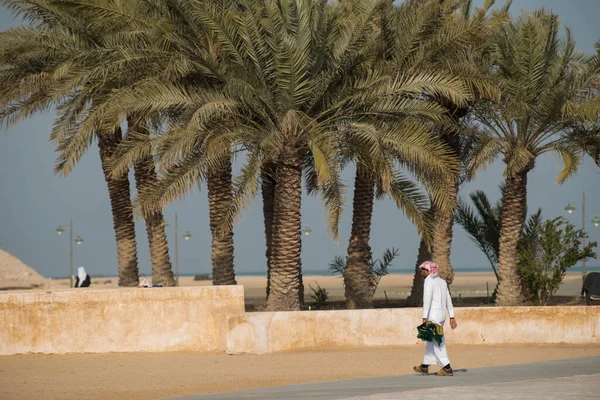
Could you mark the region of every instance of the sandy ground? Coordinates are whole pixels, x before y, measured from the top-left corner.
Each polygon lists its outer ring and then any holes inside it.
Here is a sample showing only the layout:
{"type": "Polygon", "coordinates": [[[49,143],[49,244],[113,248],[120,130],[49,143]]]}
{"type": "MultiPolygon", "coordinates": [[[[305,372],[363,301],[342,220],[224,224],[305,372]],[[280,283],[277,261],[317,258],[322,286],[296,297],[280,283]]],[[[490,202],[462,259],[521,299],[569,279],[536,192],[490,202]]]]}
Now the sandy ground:
{"type": "MultiPolygon", "coordinates": [[[[492,293],[496,284],[495,275],[491,272],[457,272],[451,288],[453,297],[457,297],[460,293],[461,297],[486,297],[488,289],[492,293]]],[[[390,300],[399,299],[405,299],[410,293],[413,278],[413,274],[389,274],[382,278],[375,296],[376,299],[384,299],[386,294],[390,300]]],[[[310,301],[311,286],[316,289],[318,285],[327,290],[331,301],[340,301],[344,299],[343,282],[341,276],[329,276],[305,275],[303,281],[305,286],[306,300],[310,301]]],[[[239,284],[244,286],[246,301],[250,303],[265,302],[266,277],[254,276],[238,276],[236,279],[239,284]]],[[[570,296],[578,296],[580,291],[582,282],[580,273],[573,272],[566,275],[557,295],[570,296]]],[[[117,277],[92,277],[92,288],[105,287],[116,287],[118,283],[117,277]]],[[[69,284],[69,279],[48,279],[42,288],[47,289],[67,288],[69,284]]],[[[180,286],[204,286],[211,285],[211,280],[195,281],[193,277],[179,277],[180,286]]],[[[0,281],[0,289],[8,287],[8,282],[0,281]]],[[[151,277],[141,277],[140,280],[146,279],[151,285],[151,277]]]]}
{"type": "MultiPolygon", "coordinates": [[[[113,400],[122,399],[143,400],[263,387],[345,379],[395,375],[412,373],[412,366],[420,363],[424,345],[400,347],[363,348],[293,352],[263,355],[245,355],[231,356],[219,354],[181,353],[123,353],[101,354],[44,355],[38,354],[0,357],[0,398],[4,400],[15,399],[94,399],[113,400]]],[[[571,345],[539,346],[502,345],[496,346],[453,346],[450,342],[449,351],[453,367],[459,369],[532,362],[554,359],[600,355],[600,346],[575,346],[571,345]]]]}
{"type": "MultiPolygon", "coordinates": [[[[232,356],[221,354],[181,353],[124,353],[51,355],[35,354],[12,356],[0,356],[0,399],[127,399],[140,400],[237,390],[270,386],[412,373],[412,366],[421,362],[423,345],[402,347],[335,349],[325,349],[264,355],[244,355],[232,356]]],[[[470,368],[584,356],[600,355],[600,346],[574,346],[570,345],[538,346],[499,345],[495,346],[453,346],[450,342],[449,349],[454,368],[470,368]]],[[[487,281],[490,292],[494,290],[495,276],[491,273],[457,273],[452,289],[455,296],[485,296],[487,281]]],[[[376,297],[381,300],[387,293],[390,300],[406,298],[412,284],[412,274],[391,274],[382,279],[376,297]]],[[[316,283],[328,290],[332,301],[343,299],[342,278],[330,276],[304,276],[307,297],[310,301],[310,285],[316,288],[316,283]]],[[[266,277],[238,276],[238,283],[244,286],[247,303],[264,303],[266,277]]],[[[567,275],[559,293],[565,296],[577,296],[581,287],[581,274],[572,273],[567,275]]],[[[111,288],[117,285],[117,278],[92,278],[92,288],[111,288]]],[[[69,280],[48,280],[43,284],[42,289],[67,288],[69,280]]],[[[211,281],[196,281],[191,277],[180,277],[180,286],[210,285],[211,281]]],[[[0,279],[0,288],[9,288],[4,284],[0,279]]]]}

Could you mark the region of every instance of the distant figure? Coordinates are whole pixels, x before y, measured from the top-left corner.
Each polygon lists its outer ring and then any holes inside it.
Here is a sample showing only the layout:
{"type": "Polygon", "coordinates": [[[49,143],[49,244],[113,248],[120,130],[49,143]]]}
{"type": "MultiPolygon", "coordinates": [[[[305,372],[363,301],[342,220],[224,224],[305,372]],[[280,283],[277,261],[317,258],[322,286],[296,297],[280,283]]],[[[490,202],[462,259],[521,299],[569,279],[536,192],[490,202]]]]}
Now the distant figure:
{"type": "Polygon", "coordinates": [[[78,274],[76,278],[75,285],[76,288],[81,287],[89,287],[91,283],[91,281],[90,277],[85,270],[83,266],[82,266],[78,268],[78,274]]]}
{"type": "Polygon", "coordinates": [[[596,301],[600,301],[600,272],[591,272],[586,276],[582,286],[581,295],[585,295],[586,305],[591,305],[592,300],[596,301]]]}
{"type": "Polygon", "coordinates": [[[438,364],[443,368],[435,375],[448,376],[452,376],[453,372],[447,352],[445,338],[443,334],[443,328],[446,318],[446,309],[450,317],[450,325],[452,329],[456,329],[457,325],[454,315],[453,305],[446,281],[438,276],[439,268],[437,264],[431,261],[427,261],[420,265],[421,275],[425,277],[424,284],[423,307],[423,324],[418,327],[419,334],[418,337],[427,340],[423,362],[420,366],[415,366],[414,371],[423,375],[429,375],[428,366],[438,364]]]}

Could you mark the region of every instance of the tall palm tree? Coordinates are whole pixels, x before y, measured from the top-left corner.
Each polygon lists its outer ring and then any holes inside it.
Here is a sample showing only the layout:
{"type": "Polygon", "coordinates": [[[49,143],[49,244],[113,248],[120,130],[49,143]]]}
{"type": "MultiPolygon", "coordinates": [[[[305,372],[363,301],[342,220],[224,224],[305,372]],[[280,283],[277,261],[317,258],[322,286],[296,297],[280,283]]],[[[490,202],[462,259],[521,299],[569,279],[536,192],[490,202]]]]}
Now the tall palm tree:
{"type": "Polygon", "coordinates": [[[118,42],[123,57],[106,66],[120,65],[130,59],[145,61],[153,71],[130,81],[128,85],[112,92],[110,103],[117,101],[125,108],[108,106],[98,112],[93,118],[105,118],[107,114],[115,115],[128,109],[130,113],[151,116],[161,122],[162,126],[150,137],[133,136],[121,148],[112,170],[112,176],[121,176],[146,157],[153,155],[158,157],[159,180],[138,191],[139,209],[142,214],[154,214],[195,187],[200,180],[207,182],[209,203],[209,215],[212,238],[213,285],[236,284],[233,259],[233,220],[228,212],[232,207],[232,164],[230,151],[215,150],[200,144],[205,136],[206,127],[195,125],[196,114],[187,111],[187,104],[180,102],[180,98],[164,96],[161,88],[175,85],[183,90],[197,91],[206,88],[214,89],[223,87],[227,82],[222,73],[224,68],[218,65],[226,60],[220,59],[218,45],[213,42],[209,31],[197,12],[198,8],[209,7],[216,13],[223,13],[239,1],[223,1],[206,4],[195,1],[166,0],[154,2],[111,4],[109,11],[104,7],[96,7],[88,2],[78,8],[92,14],[100,21],[108,11],[112,19],[127,25],[123,36],[132,40],[118,42]],[[197,154],[184,160],[173,155],[178,152],[171,145],[173,140],[185,134],[191,123],[195,140],[191,142],[185,140],[178,145],[196,146],[197,154]],[[171,33],[165,35],[165,29],[171,33]]]}
{"type": "MultiPolygon", "coordinates": [[[[77,77],[79,86],[74,88],[80,100],[76,105],[88,101],[88,107],[70,107],[71,99],[63,106],[70,117],[67,123],[61,120],[55,128],[69,131],[69,135],[63,137],[57,136],[61,152],[57,169],[63,173],[68,174],[75,163],[87,149],[88,137],[108,129],[118,129],[127,120],[127,137],[138,135],[146,138],[151,134],[146,116],[138,114],[127,114],[112,116],[104,115],[102,119],[90,120],[89,115],[105,108],[105,103],[111,99],[110,94],[132,81],[158,73],[147,66],[144,70],[140,70],[138,60],[123,58],[121,46],[130,39],[126,36],[126,24],[118,23],[113,19],[107,24],[102,23],[103,19],[94,14],[78,8],[81,3],[77,1],[58,2],[56,8],[66,20],[77,21],[80,29],[89,42],[87,48],[81,50],[75,59],[70,61],[74,67],[72,74],[77,77]]],[[[153,284],[168,286],[175,286],[175,281],[170,261],[162,209],[142,213],[145,220],[151,259],[153,284]]],[[[155,185],[157,178],[154,162],[151,154],[144,154],[132,165],[138,192],[142,192],[155,185]]],[[[120,153],[121,141],[107,164],[107,171],[110,179],[122,179],[129,173],[129,167],[119,175],[112,174],[112,166],[120,153]]],[[[119,13],[112,4],[101,1],[85,3],[87,7],[91,6],[102,9],[106,12],[119,13]]]]}
{"type": "MultiPolygon", "coordinates": [[[[407,122],[418,123],[418,127],[409,123],[405,128],[407,132],[421,131],[418,135],[411,138],[409,133],[398,142],[390,141],[381,130],[377,129],[368,136],[363,135],[356,140],[351,136],[344,139],[350,158],[354,160],[356,167],[354,190],[352,228],[344,274],[344,279],[347,308],[363,308],[371,306],[372,294],[368,284],[370,279],[371,249],[369,243],[372,215],[377,186],[382,188],[382,180],[386,180],[387,165],[396,163],[418,177],[427,188],[435,192],[436,200],[442,199],[448,189],[434,183],[446,174],[448,181],[456,168],[456,163],[447,148],[434,137],[430,126],[422,124],[423,120],[417,121],[407,118],[407,122]],[[365,153],[364,149],[378,149],[378,154],[371,151],[365,153]]],[[[438,51],[452,41],[449,35],[439,35],[445,19],[454,9],[446,4],[428,1],[408,1],[399,6],[389,4],[381,9],[377,24],[382,33],[379,37],[382,48],[374,55],[373,65],[380,68],[390,68],[396,73],[410,75],[428,56],[424,49],[430,50],[429,41],[436,41],[438,51]],[[425,26],[436,26],[431,30],[424,29],[425,26]]],[[[388,192],[396,201],[398,205],[413,221],[424,235],[428,235],[430,229],[423,217],[428,199],[407,176],[397,175],[388,192]]]]}
{"type": "MultiPolygon", "coordinates": [[[[126,140],[120,147],[112,163],[110,177],[117,179],[127,174],[128,170],[133,167],[139,180],[138,187],[138,197],[150,199],[140,209],[140,214],[146,219],[153,263],[153,275],[155,282],[169,287],[175,283],[169,261],[161,209],[168,201],[156,198],[155,193],[172,190],[173,174],[158,181],[154,167],[148,168],[155,152],[151,144],[154,134],[150,135],[148,129],[139,129],[149,118],[158,122],[160,128],[168,121],[178,121],[181,113],[169,107],[158,107],[152,110],[140,109],[128,112],[110,107],[116,97],[136,95],[136,91],[144,89],[143,84],[153,84],[162,80],[178,82],[197,87],[219,83],[219,75],[209,77],[208,82],[204,82],[203,68],[198,68],[195,58],[205,61],[204,57],[214,49],[194,17],[193,2],[174,1],[134,2],[116,3],[97,0],[83,3],[75,1],[65,3],[75,13],[86,16],[89,26],[102,26],[112,34],[103,44],[110,58],[96,60],[95,75],[109,76],[119,83],[111,87],[110,95],[95,104],[88,113],[80,129],[88,132],[98,125],[105,125],[107,120],[118,121],[124,113],[136,123],[131,125],[126,140]],[[170,29],[171,35],[164,35],[164,29],[170,29]],[[144,71],[139,69],[140,63],[145,65],[144,71]]],[[[204,178],[208,182],[211,228],[213,235],[212,257],[213,263],[213,284],[236,284],[233,268],[233,231],[225,232],[218,231],[215,227],[221,223],[223,211],[230,208],[231,190],[231,159],[220,161],[221,170],[205,171],[204,178]]],[[[230,2],[218,2],[223,6],[230,2]]]]}
{"type": "MultiPolygon", "coordinates": [[[[374,292],[370,288],[372,255],[369,241],[374,200],[384,194],[382,189],[377,197],[376,187],[383,188],[382,177],[378,172],[380,167],[377,163],[378,159],[393,164],[395,159],[403,160],[400,165],[440,175],[452,175],[456,162],[443,145],[423,126],[408,123],[402,128],[405,134],[396,138],[388,138],[384,129],[377,132],[370,140],[356,143],[350,137],[345,142],[356,145],[355,153],[356,167],[353,200],[352,228],[344,271],[344,282],[347,308],[366,308],[370,306],[374,292]],[[360,148],[368,148],[374,145],[380,146],[379,154],[361,154],[360,148]],[[412,157],[406,157],[407,153],[411,153],[412,157]]],[[[397,205],[415,224],[421,232],[430,230],[423,215],[427,209],[428,199],[426,193],[420,190],[419,185],[407,176],[398,173],[394,176],[388,193],[396,201],[397,205]]],[[[425,179],[424,185],[434,190],[439,189],[425,179]]]]}
{"type": "MultiPolygon", "coordinates": [[[[220,53],[226,84],[199,89],[185,87],[171,83],[159,85],[144,84],[144,99],[123,96],[111,104],[117,109],[135,111],[162,106],[166,103],[186,108],[185,113],[196,117],[172,136],[172,154],[180,155],[172,165],[179,176],[187,176],[192,183],[218,162],[216,155],[233,147],[247,159],[234,186],[235,213],[242,211],[256,194],[267,166],[273,169],[275,178],[271,243],[271,261],[268,309],[298,309],[302,290],[300,259],[301,238],[300,229],[301,178],[303,173],[318,185],[329,213],[328,222],[334,237],[341,213],[343,188],[339,181],[339,154],[343,137],[368,138],[375,129],[391,142],[423,131],[414,129],[407,134],[407,116],[422,116],[442,123],[443,108],[437,104],[416,96],[425,92],[448,98],[458,103],[464,102],[471,93],[459,80],[434,74],[393,75],[368,67],[377,41],[373,21],[382,2],[363,0],[353,2],[352,6],[305,1],[267,2],[248,0],[243,8],[230,10],[225,16],[204,2],[195,3],[195,15],[211,34],[220,53]],[[203,167],[193,166],[191,159],[199,160],[203,167]]],[[[383,192],[389,192],[396,173],[394,165],[388,165],[381,183],[383,192]]]]}
{"type": "MultiPolygon", "coordinates": [[[[163,215],[161,210],[155,210],[144,213],[152,267],[152,285],[175,286],[175,280],[169,256],[168,245],[165,229],[165,224],[163,215]]],[[[134,173],[136,185],[138,192],[143,192],[154,186],[158,179],[155,166],[154,161],[151,155],[146,155],[134,164],[134,173]]],[[[128,119],[128,134],[136,134],[148,137],[150,132],[143,118],[136,118],[131,115],[128,119]]],[[[115,158],[119,156],[118,152],[111,160],[113,163],[115,158]]],[[[116,179],[120,179],[127,174],[124,174],[116,179]]]]}
{"type": "MultiPolygon", "coordinates": [[[[455,215],[457,208],[441,209],[431,202],[431,206],[427,211],[426,217],[430,224],[438,228],[434,230],[433,239],[431,245],[421,236],[411,292],[407,300],[408,306],[419,306],[422,304],[424,279],[419,270],[420,265],[425,261],[433,259],[432,248],[436,248],[449,249],[451,242],[453,224],[444,224],[448,215],[455,215]],[[436,241],[443,232],[447,232],[448,238],[441,239],[436,241]],[[438,224],[446,227],[443,230],[439,228],[438,224]]],[[[452,144],[451,148],[452,154],[459,157],[460,167],[460,173],[454,176],[449,185],[451,189],[450,198],[452,205],[457,197],[457,192],[467,180],[469,175],[466,168],[469,159],[478,144],[476,136],[470,132],[469,126],[464,123],[460,123],[460,133],[450,139],[452,144]]],[[[445,280],[451,285],[454,275],[452,269],[446,269],[445,280]]]]}
{"type": "MultiPolygon", "coordinates": [[[[70,129],[73,122],[71,110],[85,108],[81,98],[72,97],[76,91],[78,78],[73,76],[72,65],[81,52],[90,50],[91,43],[95,38],[80,25],[77,19],[66,18],[65,14],[51,2],[42,0],[20,1],[12,1],[4,0],[3,4],[16,14],[24,16],[29,22],[29,26],[12,28],[0,34],[0,62],[3,68],[0,73],[2,77],[0,103],[2,121],[7,124],[15,124],[37,112],[44,111],[55,105],[59,105],[59,119],[50,137],[57,142],[59,153],[75,144],[75,139],[70,143],[62,139],[66,137],[74,138],[70,129]],[[71,98],[69,104],[63,104],[64,100],[71,98]]],[[[135,286],[139,283],[135,233],[128,176],[115,179],[109,176],[108,168],[110,160],[122,138],[121,128],[114,128],[97,134],[101,163],[108,188],[117,245],[119,280],[120,286],[135,286]]],[[[63,172],[63,164],[60,158],[55,172],[63,172]]]]}
{"type": "MultiPolygon", "coordinates": [[[[408,9],[398,21],[389,17],[392,13],[386,13],[383,32],[389,32],[388,36],[395,39],[386,41],[386,52],[396,60],[407,70],[443,70],[447,73],[461,78],[473,91],[474,100],[464,105],[457,105],[443,98],[433,98],[443,105],[453,125],[437,127],[437,139],[447,148],[450,156],[457,160],[465,159],[464,152],[470,148],[465,143],[472,143],[464,127],[458,125],[468,114],[470,104],[483,98],[498,99],[498,90],[487,80],[486,75],[479,66],[486,49],[485,43],[495,28],[506,19],[508,4],[496,11],[490,11],[495,1],[486,1],[482,7],[475,8],[470,0],[457,2],[445,2],[429,3],[421,1],[405,2],[401,7],[408,9]]],[[[423,280],[417,267],[426,259],[434,259],[440,266],[440,274],[451,284],[453,277],[453,271],[450,263],[453,217],[460,179],[459,174],[454,173],[443,180],[443,203],[439,202],[440,193],[431,193],[430,208],[427,214],[427,220],[432,229],[429,238],[422,235],[416,267],[413,286],[409,302],[416,305],[421,302],[423,280]]]]}
{"type": "Polygon", "coordinates": [[[474,111],[482,131],[480,140],[484,143],[472,159],[471,168],[475,171],[501,155],[506,166],[504,173],[506,187],[502,210],[500,233],[498,274],[500,279],[496,304],[504,306],[521,304],[523,300],[517,267],[518,261],[518,239],[525,220],[528,174],[535,166],[536,159],[543,154],[550,152],[557,154],[563,168],[556,181],[562,183],[576,172],[580,161],[581,141],[575,140],[576,136],[589,134],[581,129],[581,111],[597,99],[597,92],[593,92],[600,70],[600,58],[598,54],[590,56],[575,51],[575,44],[569,29],[565,27],[565,36],[561,37],[558,16],[543,10],[530,13],[524,13],[515,21],[502,27],[495,39],[492,54],[494,77],[502,91],[502,100],[497,104],[479,104],[474,111]]]}

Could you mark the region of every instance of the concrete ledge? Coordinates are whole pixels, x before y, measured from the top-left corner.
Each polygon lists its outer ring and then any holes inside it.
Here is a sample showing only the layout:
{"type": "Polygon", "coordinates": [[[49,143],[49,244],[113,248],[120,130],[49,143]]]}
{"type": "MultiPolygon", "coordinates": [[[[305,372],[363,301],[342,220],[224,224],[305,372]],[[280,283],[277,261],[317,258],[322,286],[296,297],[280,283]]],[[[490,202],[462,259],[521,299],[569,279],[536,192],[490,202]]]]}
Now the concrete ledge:
{"type": "Polygon", "coordinates": [[[244,314],[244,295],[243,286],[217,286],[207,287],[93,289],[67,289],[55,291],[29,291],[0,293],[0,355],[35,352],[52,353],[89,352],[93,353],[153,351],[223,351],[225,343],[227,314],[244,314]]]}
{"type": "MultiPolygon", "coordinates": [[[[244,353],[258,354],[298,349],[343,346],[380,346],[411,345],[421,343],[416,337],[416,327],[421,321],[421,310],[416,308],[394,309],[250,313],[229,317],[226,350],[229,354],[244,353]]],[[[455,313],[460,328],[452,332],[447,323],[445,332],[450,343],[465,344],[487,344],[510,343],[516,344],[539,343],[600,344],[600,307],[487,307],[483,308],[458,308],[455,313]]]]}
{"type": "MultiPolygon", "coordinates": [[[[242,353],[258,354],[300,349],[331,347],[355,347],[412,345],[422,343],[416,337],[416,327],[421,319],[421,308],[358,310],[244,313],[244,286],[206,286],[170,288],[68,289],[53,291],[25,291],[0,293],[0,355],[27,353],[80,353],[184,351],[242,353]]],[[[446,324],[446,334],[449,342],[459,344],[519,344],[536,343],[600,344],[600,307],[503,307],[457,308],[455,313],[460,327],[454,332],[446,324]]]]}

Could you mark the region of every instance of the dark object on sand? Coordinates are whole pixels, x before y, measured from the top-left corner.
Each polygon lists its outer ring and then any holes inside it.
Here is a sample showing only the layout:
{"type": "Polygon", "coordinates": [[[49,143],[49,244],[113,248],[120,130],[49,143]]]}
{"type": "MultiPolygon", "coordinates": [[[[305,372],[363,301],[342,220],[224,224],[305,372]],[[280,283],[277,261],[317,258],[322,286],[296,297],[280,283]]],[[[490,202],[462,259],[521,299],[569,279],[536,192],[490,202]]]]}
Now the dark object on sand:
{"type": "Polygon", "coordinates": [[[591,305],[591,301],[600,301],[600,272],[590,272],[586,277],[584,281],[582,286],[581,295],[585,295],[586,301],[586,305],[591,305]]]}
{"type": "Polygon", "coordinates": [[[209,274],[198,274],[194,276],[194,280],[197,281],[201,281],[210,280],[212,279],[209,274]]]}

